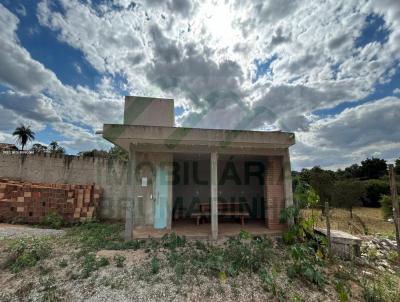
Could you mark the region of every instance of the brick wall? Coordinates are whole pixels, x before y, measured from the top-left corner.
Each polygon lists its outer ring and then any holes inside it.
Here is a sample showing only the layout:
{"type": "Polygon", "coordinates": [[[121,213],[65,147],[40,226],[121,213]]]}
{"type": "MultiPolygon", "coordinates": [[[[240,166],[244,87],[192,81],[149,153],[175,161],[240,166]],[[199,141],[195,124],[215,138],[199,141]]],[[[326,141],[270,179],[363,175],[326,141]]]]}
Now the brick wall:
{"type": "Polygon", "coordinates": [[[265,206],[265,220],[267,228],[274,230],[283,230],[285,227],[285,225],[279,223],[279,218],[281,210],[285,207],[284,191],[283,162],[283,157],[279,156],[273,156],[267,158],[264,192],[265,206]]]}

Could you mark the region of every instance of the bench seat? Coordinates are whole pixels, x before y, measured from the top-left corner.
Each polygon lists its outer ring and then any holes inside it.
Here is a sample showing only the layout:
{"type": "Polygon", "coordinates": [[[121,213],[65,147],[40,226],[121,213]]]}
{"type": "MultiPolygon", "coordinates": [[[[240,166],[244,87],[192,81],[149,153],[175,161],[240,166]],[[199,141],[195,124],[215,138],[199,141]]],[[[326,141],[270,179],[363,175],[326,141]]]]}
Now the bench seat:
{"type": "MultiPolygon", "coordinates": [[[[250,215],[249,212],[243,211],[219,211],[218,214],[218,216],[230,216],[239,217],[241,221],[241,224],[244,225],[244,220],[245,216],[247,219],[250,215]]],[[[211,215],[211,213],[207,211],[203,211],[205,212],[195,212],[191,214],[192,219],[193,218],[196,218],[198,226],[200,223],[200,219],[204,217],[210,217],[211,215]]]]}

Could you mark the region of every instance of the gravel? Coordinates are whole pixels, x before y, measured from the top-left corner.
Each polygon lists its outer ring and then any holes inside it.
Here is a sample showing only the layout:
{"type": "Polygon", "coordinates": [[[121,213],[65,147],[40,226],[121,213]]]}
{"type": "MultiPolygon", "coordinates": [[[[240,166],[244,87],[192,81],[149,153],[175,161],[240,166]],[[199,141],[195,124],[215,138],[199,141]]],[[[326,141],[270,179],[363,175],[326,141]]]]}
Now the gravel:
{"type": "Polygon", "coordinates": [[[47,229],[37,228],[26,226],[18,226],[7,224],[0,224],[0,240],[8,239],[12,239],[28,237],[32,237],[53,236],[61,236],[65,235],[65,231],[63,230],[47,229]]]}

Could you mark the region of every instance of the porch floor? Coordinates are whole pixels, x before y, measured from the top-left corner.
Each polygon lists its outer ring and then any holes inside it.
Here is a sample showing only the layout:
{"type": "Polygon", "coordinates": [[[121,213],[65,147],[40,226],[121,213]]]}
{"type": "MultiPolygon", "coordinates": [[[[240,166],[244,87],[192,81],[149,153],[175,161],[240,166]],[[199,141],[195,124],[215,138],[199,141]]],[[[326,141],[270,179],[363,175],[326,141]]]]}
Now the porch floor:
{"type": "MultiPolygon", "coordinates": [[[[192,220],[181,220],[177,221],[173,221],[171,229],[156,230],[151,227],[145,227],[135,228],[133,231],[133,237],[136,239],[159,238],[169,233],[174,233],[180,236],[184,236],[190,239],[206,239],[210,237],[211,233],[211,224],[207,223],[196,225],[196,222],[192,220]]],[[[224,238],[222,237],[237,235],[243,230],[255,235],[264,235],[277,236],[281,235],[282,231],[276,230],[271,230],[266,227],[264,221],[251,220],[244,223],[243,227],[240,223],[234,222],[220,222],[218,225],[219,238],[224,238]]]]}

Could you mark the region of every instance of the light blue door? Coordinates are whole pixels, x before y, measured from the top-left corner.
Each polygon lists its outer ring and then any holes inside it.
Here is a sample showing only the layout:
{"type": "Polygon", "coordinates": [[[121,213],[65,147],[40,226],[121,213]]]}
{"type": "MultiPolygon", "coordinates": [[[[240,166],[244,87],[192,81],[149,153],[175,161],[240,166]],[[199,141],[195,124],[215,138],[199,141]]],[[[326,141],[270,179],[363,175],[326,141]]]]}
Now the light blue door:
{"type": "Polygon", "coordinates": [[[162,229],[167,227],[167,220],[168,198],[168,175],[167,171],[165,167],[157,166],[156,175],[155,203],[154,212],[154,229],[162,229]]]}

